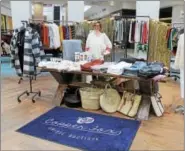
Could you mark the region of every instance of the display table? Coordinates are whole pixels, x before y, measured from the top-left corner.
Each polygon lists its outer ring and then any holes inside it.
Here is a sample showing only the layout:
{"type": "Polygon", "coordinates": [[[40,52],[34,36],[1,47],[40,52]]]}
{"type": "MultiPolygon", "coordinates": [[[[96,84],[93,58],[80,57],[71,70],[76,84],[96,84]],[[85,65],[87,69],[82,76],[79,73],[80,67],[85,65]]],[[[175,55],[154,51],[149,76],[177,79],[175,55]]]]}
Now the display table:
{"type": "Polygon", "coordinates": [[[58,87],[55,93],[54,99],[53,100],[53,104],[57,106],[60,106],[64,95],[64,91],[69,85],[84,86],[90,86],[90,84],[82,83],[78,82],[74,82],[72,79],[72,76],[75,75],[90,75],[102,77],[110,77],[114,79],[118,78],[122,78],[130,80],[150,81],[151,85],[152,90],[153,89],[154,81],[151,79],[143,79],[138,77],[134,77],[121,75],[115,75],[104,73],[97,73],[81,71],[60,71],[56,69],[40,68],[43,71],[50,72],[51,74],[58,83],[58,87]]]}

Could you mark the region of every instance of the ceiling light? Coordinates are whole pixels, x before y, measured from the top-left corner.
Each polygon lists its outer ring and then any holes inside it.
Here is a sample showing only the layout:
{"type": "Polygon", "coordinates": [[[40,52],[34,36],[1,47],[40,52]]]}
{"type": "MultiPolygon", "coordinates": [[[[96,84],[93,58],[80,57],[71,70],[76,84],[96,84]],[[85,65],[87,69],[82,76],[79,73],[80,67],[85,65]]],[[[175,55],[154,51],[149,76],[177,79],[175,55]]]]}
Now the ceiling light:
{"type": "Polygon", "coordinates": [[[91,8],[93,6],[87,5],[85,5],[84,8],[84,12],[85,12],[91,8]]]}
{"type": "Polygon", "coordinates": [[[114,6],[114,1],[110,1],[110,6],[114,6]]]}

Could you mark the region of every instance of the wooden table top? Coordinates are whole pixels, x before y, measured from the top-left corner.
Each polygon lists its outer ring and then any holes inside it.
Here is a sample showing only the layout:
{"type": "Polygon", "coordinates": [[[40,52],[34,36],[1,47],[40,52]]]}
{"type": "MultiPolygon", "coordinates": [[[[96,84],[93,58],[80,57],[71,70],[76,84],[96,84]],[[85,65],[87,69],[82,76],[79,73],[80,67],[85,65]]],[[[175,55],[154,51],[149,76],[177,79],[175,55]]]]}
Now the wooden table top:
{"type": "Polygon", "coordinates": [[[80,74],[87,75],[101,76],[106,77],[121,78],[123,78],[133,80],[147,81],[151,81],[154,79],[146,79],[138,77],[132,76],[121,75],[117,75],[106,73],[98,73],[83,71],[71,71],[61,70],[50,68],[38,68],[41,69],[43,71],[53,72],[66,73],[80,74]]]}

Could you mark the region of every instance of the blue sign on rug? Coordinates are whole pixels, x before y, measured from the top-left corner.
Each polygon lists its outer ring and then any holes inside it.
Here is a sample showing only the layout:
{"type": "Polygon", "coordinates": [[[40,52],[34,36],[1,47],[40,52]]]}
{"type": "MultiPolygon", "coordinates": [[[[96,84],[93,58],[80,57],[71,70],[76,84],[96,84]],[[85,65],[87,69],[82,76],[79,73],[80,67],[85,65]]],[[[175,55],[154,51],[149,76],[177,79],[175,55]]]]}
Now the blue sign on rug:
{"type": "Polygon", "coordinates": [[[43,139],[69,146],[87,150],[100,151],[109,150],[114,151],[118,150],[125,151],[129,150],[130,147],[139,127],[140,123],[139,121],[125,119],[113,117],[97,114],[79,111],[73,109],[69,109],[61,107],[56,107],[51,110],[37,118],[21,128],[16,131],[33,136],[43,139]]]}

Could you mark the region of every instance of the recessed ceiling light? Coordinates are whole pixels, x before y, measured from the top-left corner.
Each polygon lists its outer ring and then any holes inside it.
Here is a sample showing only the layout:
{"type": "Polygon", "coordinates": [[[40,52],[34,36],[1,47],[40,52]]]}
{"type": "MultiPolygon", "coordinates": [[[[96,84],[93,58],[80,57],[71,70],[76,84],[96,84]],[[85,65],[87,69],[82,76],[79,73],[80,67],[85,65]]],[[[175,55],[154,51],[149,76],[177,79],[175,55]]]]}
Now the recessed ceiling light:
{"type": "Polygon", "coordinates": [[[114,1],[110,1],[110,6],[114,6],[114,1]]]}
{"type": "Polygon", "coordinates": [[[85,5],[84,8],[84,12],[85,12],[91,8],[93,6],[87,5],[85,5]]]}

